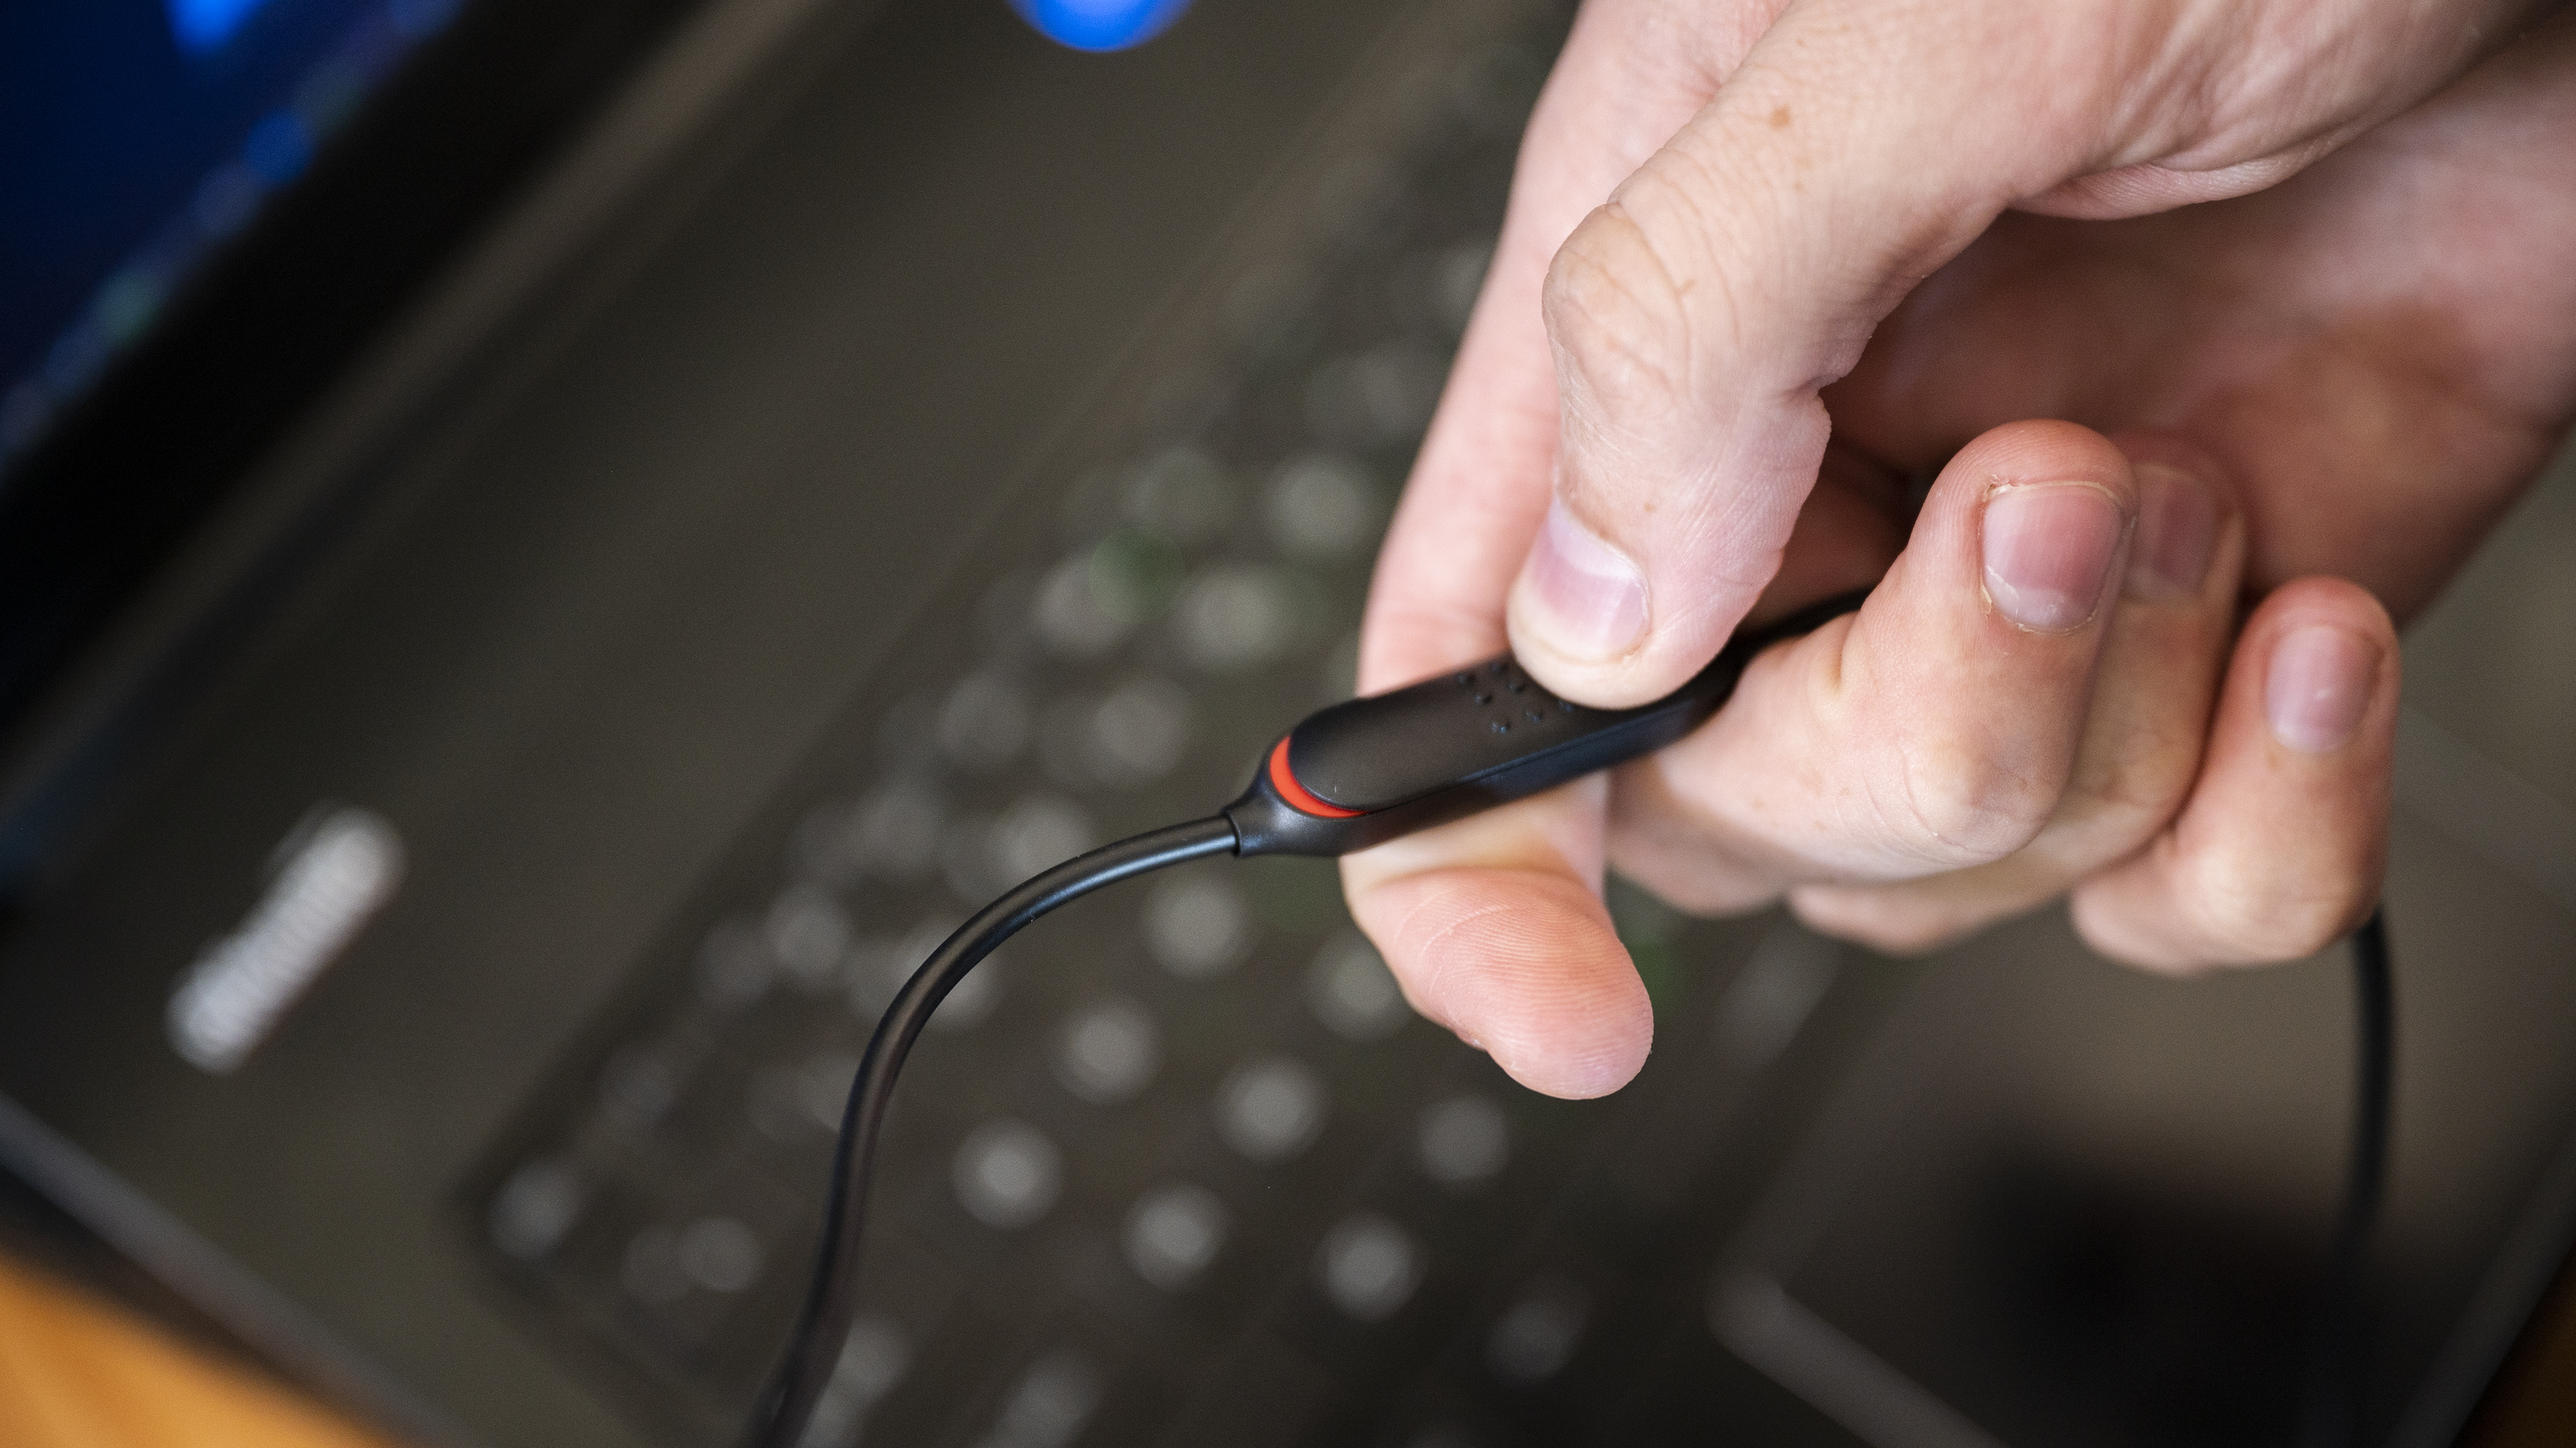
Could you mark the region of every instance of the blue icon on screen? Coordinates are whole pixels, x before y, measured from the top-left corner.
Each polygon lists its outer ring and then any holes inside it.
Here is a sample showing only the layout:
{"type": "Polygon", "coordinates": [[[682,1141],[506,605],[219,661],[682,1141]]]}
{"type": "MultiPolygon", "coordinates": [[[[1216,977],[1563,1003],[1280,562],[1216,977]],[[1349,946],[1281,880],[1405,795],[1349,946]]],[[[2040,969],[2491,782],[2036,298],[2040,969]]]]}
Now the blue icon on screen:
{"type": "Polygon", "coordinates": [[[182,49],[193,54],[214,50],[224,44],[268,0],[167,0],[167,9],[173,33],[182,49]]]}
{"type": "Polygon", "coordinates": [[[1011,0],[1012,7],[1039,32],[1072,49],[1097,52],[1115,51],[1141,45],[1166,31],[1187,9],[1192,0],[1011,0]]]}

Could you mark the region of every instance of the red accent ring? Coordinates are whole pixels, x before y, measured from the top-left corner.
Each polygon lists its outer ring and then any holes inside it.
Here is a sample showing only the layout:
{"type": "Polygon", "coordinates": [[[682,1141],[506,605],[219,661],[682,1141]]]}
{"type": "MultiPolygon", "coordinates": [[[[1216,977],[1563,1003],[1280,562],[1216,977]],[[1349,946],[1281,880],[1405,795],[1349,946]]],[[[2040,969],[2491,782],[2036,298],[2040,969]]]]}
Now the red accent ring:
{"type": "Polygon", "coordinates": [[[1358,817],[1367,811],[1342,808],[1331,804],[1314,795],[1295,779],[1288,763],[1289,738],[1283,737],[1274,747],[1267,764],[1268,777],[1274,789],[1291,807],[1310,815],[1325,818],[1343,819],[1358,817]]]}

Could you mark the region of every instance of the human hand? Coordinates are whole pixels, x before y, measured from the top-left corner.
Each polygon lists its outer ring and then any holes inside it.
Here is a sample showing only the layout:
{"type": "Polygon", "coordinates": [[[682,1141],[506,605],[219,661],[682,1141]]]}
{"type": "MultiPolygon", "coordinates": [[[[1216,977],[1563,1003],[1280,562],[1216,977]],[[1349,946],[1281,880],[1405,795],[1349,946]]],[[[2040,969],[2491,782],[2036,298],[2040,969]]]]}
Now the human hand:
{"type": "Polygon", "coordinates": [[[2213,595],[2143,608],[2129,599],[2031,633],[1986,610],[1989,484],[2085,481],[2147,536],[2108,553],[2056,528],[2057,562],[2114,581],[2155,533],[2169,478],[2068,429],[2009,432],[1971,446],[1937,486],[1892,584],[1861,618],[1775,656],[1706,733],[1606,784],[1595,781],[1348,862],[1351,903],[1416,1001],[1540,1090],[1595,1095],[1634,1074],[1652,1030],[1643,995],[1595,897],[1604,856],[1684,905],[1741,909],[1783,891],[1812,922],[1888,946],[1922,946],[2076,887],[2079,926],[2112,954],[2172,967],[2305,954],[2366,911],[2380,856],[2396,655],[2384,614],[2348,585],[2278,586],[2311,570],[2355,577],[2404,612],[2424,602],[2544,456],[2576,388],[2576,274],[2558,241],[2576,219],[2570,26],[2558,23],[2392,123],[2369,130],[2474,59],[2474,46],[2425,44],[2428,11],[2347,6],[2328,68],[2248,6],[2150,35],[2135,8],[1986,4],[1837,30],[1849,3],[1713,16],[1632,0],[1595,0],[1534,119],[1503,247],[1381,565],[1363,652],[1363,687],[1376,690],[1492,650],[1502,638],[1557,692],[1607,705],[1658,695],[1708,657],[1788,554],[1781,601],[1818,596],[1903,540],[1890,478],[1925,469],[1996,422],[2047,414],[2154,432],[2123,440],[2210,497],[2213,595]],[[2306,660],[2355,718],[2347,741],[2301,752],[2266,717],[2276,643],[2312,622],[2352,645],[2306,660]],[[1547,264],[1576,217],[1683,120],[1686,128],[1547,264]],[[2133,220],[2085,221],[2262,189],[2359,134],[2359,141],[2261,196],[2133,220]],[[2246,591],[2273,592],[2227,663],[2238,568],[2246,591]],[[1828,402],[1839,441],[1835,479],[1798,515],[1824,449],[1828,402]],[[2265,772],[2322,752],[2320,792],[2265,772]],[[1884,804],[1932,781],[1909,838],[1884,804]]]}

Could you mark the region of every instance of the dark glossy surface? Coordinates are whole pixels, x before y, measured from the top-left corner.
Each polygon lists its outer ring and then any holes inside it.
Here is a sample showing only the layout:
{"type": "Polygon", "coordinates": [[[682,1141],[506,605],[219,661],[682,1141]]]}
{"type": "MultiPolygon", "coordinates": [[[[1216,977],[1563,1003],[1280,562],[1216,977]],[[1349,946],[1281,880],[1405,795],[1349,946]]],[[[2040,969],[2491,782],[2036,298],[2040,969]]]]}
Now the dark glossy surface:
{"type": "Polygon", "coordinates": [[[1300,783],[1333,806],[1370,811],[1385,810],[1449,787],[1507,772],[1553,783],[1572,777],[1560,760],[1609,734],[1666,742],[1706,715],[1732,686],[1732,669],[1721,684],[1704,674],[1678,696],[1632,710],[1601,711],[1562,701],[1530,678],[1513,658],[1501,656],[1397,690],[1329,707],[1297,725],[1290,735],[1289,765],[1300,783]],[[1681,720],[1680,728],[1654,726],[1665,719],[1681,720]]]}
{"type": "Polygon", "coordinates": [[[1785,621],[1739,634],[1681,688],[1660,700],[1623,710],[1595,710],[1559,699],[1505,655],[1393,691],[1327,706],[1289,731],[1284,762],[1296,783],[1327,805],[1354,812],[1350,816],[1322,815],[1284,796],[1268,768],[1257,771],[1249,790],[1226,810],[1237,824],[1243,853],[1338,856],[1489,809],[1654,752],[1681,739],[1723,707],[1748,664],[1762,652],[1861,606],[1866,594],[1854,593],[1802,608],[1785,621]]]}

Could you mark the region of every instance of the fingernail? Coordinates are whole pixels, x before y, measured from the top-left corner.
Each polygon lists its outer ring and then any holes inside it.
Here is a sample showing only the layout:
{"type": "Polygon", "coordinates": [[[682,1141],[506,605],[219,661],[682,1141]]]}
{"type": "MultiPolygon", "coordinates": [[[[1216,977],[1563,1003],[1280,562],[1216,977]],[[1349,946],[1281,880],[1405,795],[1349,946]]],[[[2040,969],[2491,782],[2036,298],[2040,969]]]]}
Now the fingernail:
{"type": "Polygon", "coordinates": [[[1552,502],[1528,563],[1528,576],[1540,616],[1532,620],[1547,645],[1577,660],[1613,659],[1634,647],[1644,632],[1647,620],[1646,589],[1642,573],[1632,560],[1582,526],[1559,500],[1552,502]]]}
{"type": "Polygon", "coordinates": [[[2273,735],[2286,747],[2308,754],[2326,754],[2349,742],[2358,729],[2373,692],[2379,651],[2366,641],[2342,629],[2322,624],[2299,628],[2275,642],[2266,679],[2266,712],[2273,735]]]}
{"type": "Polygon", "coordinates": [[[2141,463],[2134,469],[2140,489],[2139,515],[2128,558],[2125,591],[2132,597],[2157,601],[2196,596],[2205,577],[2217,535],[2219,510],[2212,492],[2186,472],[2163,464],[2141,463]]]}
{"type": "Polygon", "coordinates": [[[2020,628],[2040,632],[2064,632],[2084,625],[2098,609],[2126,522],[2119,504],[2106,489],[2091,483],[2073,482],[2010,486],[1999,490],[1988,501],[1984,522],[1983,555],[1985,588],[1997,611],[2020,628]]]}

